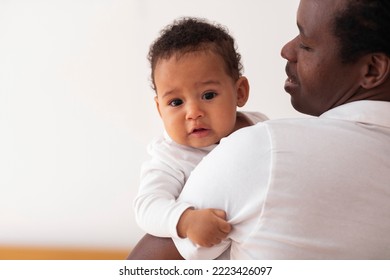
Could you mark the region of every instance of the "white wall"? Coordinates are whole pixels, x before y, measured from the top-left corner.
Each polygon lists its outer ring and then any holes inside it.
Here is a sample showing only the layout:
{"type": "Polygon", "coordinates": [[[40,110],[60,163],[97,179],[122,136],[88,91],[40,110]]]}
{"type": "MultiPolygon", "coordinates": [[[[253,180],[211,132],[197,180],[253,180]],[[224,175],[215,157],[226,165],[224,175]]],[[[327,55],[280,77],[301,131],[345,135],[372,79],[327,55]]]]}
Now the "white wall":
{"type": "Polygon", "coordinates": [[[295,17],[298,0],[257,1],[253,0],[199,0],[193,1],[167,0],[0,0],[0,244],[11,244],[91,246],[130,248],[143,234],[134,223],[132,201],[138,188],[140,163],[146,158],[145,147],[150,139],[161,131],[162,127],[154,106],[153,93],[149,86],[149,67],[146,56],[150,44],[158,34],[159,30],[179,16],[202,16],[226,25],[236,39],[243,58],[245,73],[251,84],[251,97],[245,109],[262,111],[272,118],[299,116],[290,106],[289,97],[283,90],[285,61],[280,57],[281,46],[296,34],[295,17]]]}

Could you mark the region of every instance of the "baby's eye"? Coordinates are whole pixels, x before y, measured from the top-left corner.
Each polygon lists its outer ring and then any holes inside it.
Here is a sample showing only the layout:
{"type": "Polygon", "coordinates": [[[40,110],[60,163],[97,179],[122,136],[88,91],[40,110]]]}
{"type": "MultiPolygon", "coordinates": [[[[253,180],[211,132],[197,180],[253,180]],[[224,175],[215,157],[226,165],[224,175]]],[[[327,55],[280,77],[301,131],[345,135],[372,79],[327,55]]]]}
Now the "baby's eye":
{"type": "Polygon", "coordinates": [[[202,99],[209,100],[214,99],[217,94],[214,92],[207,92],[203,94],[202,99]]]}
{"type": "Polygon", "coordinates": [[[175,107],[179,106],[184,103],[183,102],[181,99],[175,99],[169,102],[169,104],[170,106],[175,107]]]}

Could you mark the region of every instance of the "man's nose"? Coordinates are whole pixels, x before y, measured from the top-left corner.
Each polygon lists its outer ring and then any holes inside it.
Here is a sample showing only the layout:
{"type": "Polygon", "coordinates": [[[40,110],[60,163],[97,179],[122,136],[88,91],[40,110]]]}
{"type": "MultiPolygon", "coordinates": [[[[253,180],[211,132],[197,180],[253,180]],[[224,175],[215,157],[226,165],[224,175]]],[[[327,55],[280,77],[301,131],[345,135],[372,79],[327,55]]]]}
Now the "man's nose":
{"type": "Polygon", "coordinates": [[[283,46],[281,50],[281,56],[285,59],[290,62],[295,62],[297,61],[296,54],[296,39],[298,38],[294,38],[283,46]]]}

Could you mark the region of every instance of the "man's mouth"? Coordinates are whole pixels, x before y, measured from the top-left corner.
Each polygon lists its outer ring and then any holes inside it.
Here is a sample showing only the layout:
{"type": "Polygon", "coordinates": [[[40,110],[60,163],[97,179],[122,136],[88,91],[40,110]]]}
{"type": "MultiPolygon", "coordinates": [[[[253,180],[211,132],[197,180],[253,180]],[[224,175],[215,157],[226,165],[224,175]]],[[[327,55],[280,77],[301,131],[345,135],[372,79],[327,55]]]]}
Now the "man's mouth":
{"type": "Polygon", "coordinates": [[[288,64],[287,63],[285,70],[285,71],[287,75],[286,83],[291,84],[299,85],[297,84],[299,84],[296,75],[292,74],[290,68],[288,64]]]}
{"type": "Polygon", "coordinates": [[[287,83],[296,84],[298,83],[295,81],[296,80],[290,77],[289,76],[286,80],[287,83]]]}
{"type": "Polygon", "coordinates": [[[294,75],[290,69],[289,65],[287,63],[286,68],[286,70],[287,78],[285,82],[284,88],[286,92],[287,92],[290,94],[295,94],[297,91],[299,87],[299,82],[296,75],[294,75]]]}

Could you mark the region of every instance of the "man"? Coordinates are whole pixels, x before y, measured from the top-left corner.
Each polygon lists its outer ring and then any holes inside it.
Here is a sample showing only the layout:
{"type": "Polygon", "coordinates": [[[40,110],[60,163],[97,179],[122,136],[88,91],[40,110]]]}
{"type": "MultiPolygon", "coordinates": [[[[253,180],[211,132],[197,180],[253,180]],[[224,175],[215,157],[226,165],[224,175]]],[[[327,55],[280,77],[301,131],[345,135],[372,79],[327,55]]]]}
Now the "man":
{"type": "MultiPolygon", "coordinates": [[[[390,259],[390,157],[390,3],[386,0],[301,0],[297,15],[299,35],[283,47],[282,55],[287,61],[285,90],[290,94],[293,107],[300,112],[312,115],[319,118],[268,121],[258,125],[240,130],[223,141],[194,171],[179,198],[201,208],[218,208],[226,211],[228,221],[233,227],[229,239],[209,248],[194,246],[188,239],[179,239],[174,241],[181,255],[187,259],[215,259],[230,247],[230,259],[390,259]]],[[[165,258],[178,258],[177,252],[168,240],[159,240],[147,235],[130,256],[130,259],[165,258]],[[161,255],[148,254],[147,247],[154,246],[154,252],[162,244],[166,247],[161,255]]]]}

